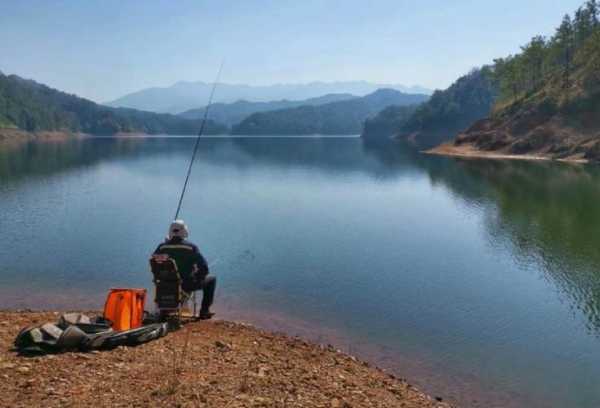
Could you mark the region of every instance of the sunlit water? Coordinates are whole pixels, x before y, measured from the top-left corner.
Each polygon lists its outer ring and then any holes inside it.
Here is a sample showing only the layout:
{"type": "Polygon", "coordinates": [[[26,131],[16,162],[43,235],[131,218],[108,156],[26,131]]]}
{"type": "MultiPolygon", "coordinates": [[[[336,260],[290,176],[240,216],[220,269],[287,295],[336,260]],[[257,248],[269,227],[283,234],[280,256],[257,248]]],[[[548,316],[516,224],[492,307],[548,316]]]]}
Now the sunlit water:
{"type": "MultiPolygon", "coordinates": [[[[420,155],[396,145],[366,146],[357,138],[295,139],[203,139],[181,214],[191,227],[191,237],[206,255],[219,282],[216,310],[222,317],[237,319],[317,340],[368,359],[432,393],[465,406],[600,407],[600,342],[598,337],[600,285],[600,172],[594,168],[544,163],[489,161],[464,161],[420,155]]],[[[0,260],[0,308],[99,308],[109,287],[152,287],[146,259],[163,236],[174,213],[194,139],[94,139],[64,143],[37,143],[0,147],[0,260]]]]}

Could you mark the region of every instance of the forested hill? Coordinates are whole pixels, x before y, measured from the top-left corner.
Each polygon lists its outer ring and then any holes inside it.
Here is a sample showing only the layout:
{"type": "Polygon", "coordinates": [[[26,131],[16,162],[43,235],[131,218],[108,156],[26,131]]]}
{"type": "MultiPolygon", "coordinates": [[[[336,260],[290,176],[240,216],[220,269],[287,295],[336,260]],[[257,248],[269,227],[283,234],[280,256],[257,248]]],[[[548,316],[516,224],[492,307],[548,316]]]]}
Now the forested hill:
{"type": "MultiPolygon", "coordinates": [[[[0,72],[0,127],[15,127],[29,132],[44,131],[62,131],[86,133],[96,135],[113,135],[119,133],[172,134],[189,135],[197,133],[200,126],[200,120],[188,120],[172,115],[147,112],[128,109],[106,107],[85,99],[56,90],[31,80],[27,80],[14,75],[5,75],[0,72]]],[[[225,133],[228,128],[210,121],[205,128],[207,134],[225,133]]]]}
{"type": "MultiPolygon", "coordinates": [[[[329,94],[319,97],[311,98],[303,100],[284,100],[265,102],[254,102],[243,100],[231,103],[215,103],[210,106],[209,113],[209,118],[217,122],[232,126],[237,124],[247,117],[254,113],[284,109],[308,105],[313,106],[322,105],[328,103],[358,98],[358,97],[344,92],[339,94],[329,94]]],[[[189,110],[177,115],[187,119],[198,119],[204,116],[205,107],[200,108],[189,110]]]]}
{"type": "Polygon", "coordinates": [[[493,69],[495,81],[499,84],[500,96],[491,116],[475,124],[456,139],[454,146],[490,152],[509,154],[526,154],[563,159],[584,159],[600,161],[600,32],[599,9],[597,1],[590,0],[575,12],[573,19],[567,14],[551,38],[537,36],[524,46],[519,54],[496,60],[493,69]]]}
{"type": "Polygon", "coordinates": [[[375,116],[366,120],[364,126],[361,137],[369,139],[387,139],[397,134],[407,120],[413,115],[420,105],[412,105],[400,106],[394,105],[386,108],[381,111],[375,116]]]}
{"type": "Polygon", "coordinates": [[[349,100],[330,103],[318,106],[300,106],[300,107],[253,114],[232,129],[232,134],[255,135],[302,135],[317,134],[330,135],[359,134],[362,130],[365,120],[387,107],[393,105],[408,105],[422,103],[428,99],[428,95],[414,94],[407,94],[390,89],[380,89],[366,96],[349,100]]]}
{"type": "Polygon", "coordinates": [[[476,69],[459,79],[447,89],[435,91],[429,100],[413,110],[400,109],[383,111],[373,119],[366,122],[362,137],[371,138],[387,138],[392,136],[406,138],[419,147],[424,148],[432,147],[440,143],[451,139],[474,122],[485,117],[489,114],[497,95],[497,91],[493,81],[491,68],[485,67],[481,69],[476,69]]]}

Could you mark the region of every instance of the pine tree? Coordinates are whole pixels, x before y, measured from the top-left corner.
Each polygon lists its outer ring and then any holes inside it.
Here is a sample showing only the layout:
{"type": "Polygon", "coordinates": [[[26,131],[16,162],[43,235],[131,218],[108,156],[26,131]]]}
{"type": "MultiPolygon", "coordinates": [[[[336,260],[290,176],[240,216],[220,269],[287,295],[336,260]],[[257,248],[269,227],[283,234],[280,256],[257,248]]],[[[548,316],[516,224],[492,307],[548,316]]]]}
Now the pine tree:
{"type": "Polygon", "coordinates": [[[547,47],[545,38],[542,36],[536,36],[525,46],[521,47],[522,53],[522,63],[520,68],[523,72],[523,76],[526,82],[524,85],[527,90],[536,89],[544,78],[544,63],[547,47]]]}
{"type": "Polygon", "coordinates": [[[558,63],[562,70],[563,82],[563,88],[567,89],[570,85],[570,79],[574,49],[574,32],[573,23],[571,17],[567,14],[564,18],[554,37],[554,45],[558,51],[558,63]]]}
{"type": "Polygon", "coordinates": [[[574,42],[574,46],[578,48],[584,43],[586,39],[589,35],[592,29],[591,23],[591,19],[589,13],[586,9],[580,7],[576,12],[573,21],[574,42]]]}
{"type": "Polygon", "coordinates": [[[588,0],[586,4],[586,10],[590,18],[592,28],[595,29],[599,27],[599,7],[597,1],[598,0],[588,0]]]}

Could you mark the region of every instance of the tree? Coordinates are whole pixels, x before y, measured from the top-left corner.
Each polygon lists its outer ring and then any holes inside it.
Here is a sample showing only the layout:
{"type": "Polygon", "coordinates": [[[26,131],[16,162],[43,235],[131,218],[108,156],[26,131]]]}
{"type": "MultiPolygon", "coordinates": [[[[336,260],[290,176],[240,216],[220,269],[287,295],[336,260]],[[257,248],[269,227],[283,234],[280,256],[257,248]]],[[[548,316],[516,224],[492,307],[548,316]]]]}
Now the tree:
{"type": "Polygon", "coordinates": [[[582,47],[577,53],[575,61],[581,68],[583,73],[584,85],[588,88],[592,88],[597,87],[600,83],[600,30],[595,30],[582,47]]]}
{"type": "Polygon", "coordinates": [[[593,29],[597,29],[600,24],[599,23],[599,9],[598,4],[596,0],[588,0],[586,4],[586,11],[587,11],[591,21],[591,25],[593,29]]]}
{"type": "Polygon", "coordinates": [[[585,41],[590,34],[593,28],[592,25],[592,19],[590,13],[587,8],[580,7],[576,12],[573,22],[573,26],[574,44],[575,48],[582,46],[585,41]]]}
{"type": "Polygon", "coordinates": [[[564,16],[563,20],[556,33],[553,39],[553,47],[555,48],[557,56],[557,62],[561,69],[563,81],[563,88],[567,89],[570,85],[570,79],[574,49],[574,32],[572,19],[569,14],[564,16]]]}
{"type": "Polygon", "coordinates": [[[542,36],[535,36],[526,46],[521,47],[522,53],[522,66],[518,68],[522,70],[527,83],[525,84],[526,90],[536,89],[541,84],[544,77],[544,62],[546,54],[546,49],[547,47],[545,38],[542,36]]]}

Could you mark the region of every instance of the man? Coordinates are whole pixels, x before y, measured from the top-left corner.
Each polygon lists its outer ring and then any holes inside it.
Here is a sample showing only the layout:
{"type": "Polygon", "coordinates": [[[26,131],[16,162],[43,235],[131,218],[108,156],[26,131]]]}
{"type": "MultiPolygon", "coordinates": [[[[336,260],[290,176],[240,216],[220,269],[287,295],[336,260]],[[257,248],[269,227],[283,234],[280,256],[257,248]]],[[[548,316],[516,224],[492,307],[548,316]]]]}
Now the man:
{"type": "Polygon", "coordinates": [[[183,220],[176,220],[170,225],[168,236],[164,243],[160,244],[153,254],[165,254],[175,261],[179,272],[182,278],[182,289],[187,292],[202,290],[203,294],[199,319],[209,319],[215,314],[210,312],[210,307],[213,302],[216,285],[216,278],[209,275],[209,269],[206,260],[199,251],[197,246],[186,239],[188,236],[188,230],[183,220]]]}

